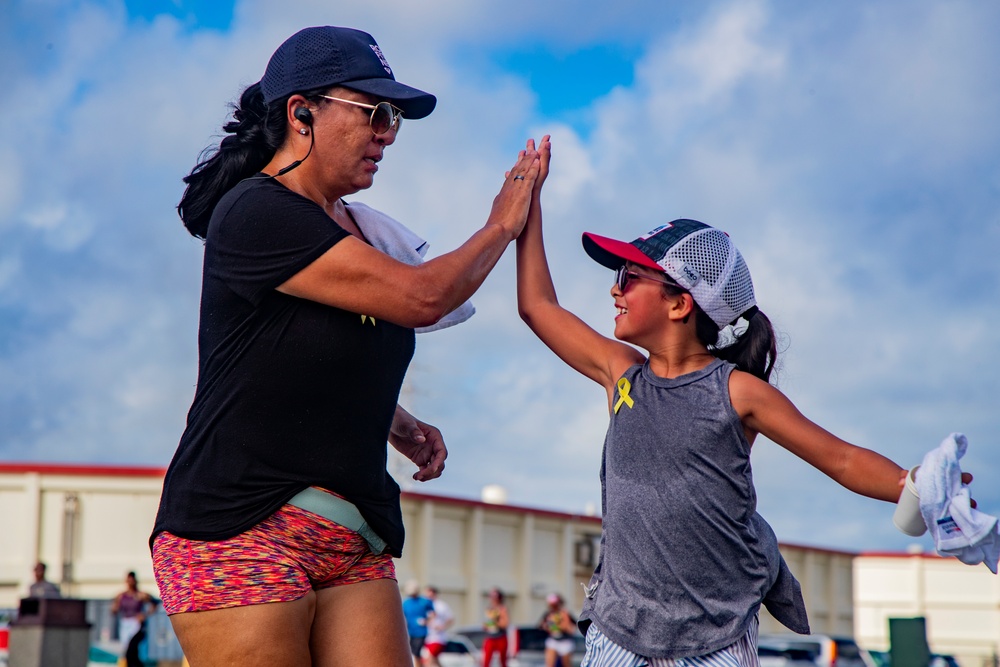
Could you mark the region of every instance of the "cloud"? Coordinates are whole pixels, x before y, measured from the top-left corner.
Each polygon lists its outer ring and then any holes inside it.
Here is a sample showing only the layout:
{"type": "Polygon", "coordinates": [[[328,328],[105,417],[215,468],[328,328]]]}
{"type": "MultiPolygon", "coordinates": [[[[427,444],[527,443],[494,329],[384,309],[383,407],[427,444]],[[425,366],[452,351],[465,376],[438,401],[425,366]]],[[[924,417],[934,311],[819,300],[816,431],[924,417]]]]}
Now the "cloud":
{"type": "MultiPolygon", "coordinates": [[[[996,353],[989,337],[998,327],[1000,201],[1000,91],[981,82],[997,80],[1000,50],[989,31],[999,10],[972,2],[828,7],[716,2],[681,8],[633,0],[584,15],[569,1],[532,5],[531,22],[513,5],[388,3],[377,7],[304,2],[292,16],[279,3],[238,2],[230,31],[198,30],[169,17],[136,22],[116,3],[18,4],[3,25],[0,52],[13,66],[0,134],[0,458],[166,464],[180,435],[194,386],[201,246],[184,232],[173,209],[200,150],[218,140],[229,102],[259,76],[277,43],[305,24],[357,25],[374,33],[401,80],[437,93],[440,103],[432,117],[405,126],[381,167],[375,188],[357,197],[401,219],[430,240],[433,255],[456,247],[484,223],[501,180],[528,135],[554,134],[554,168],[545,193],[546,243],[561,302],[607,336],[612,329],[611,275],[580,251],[583,230],[629,239],[673,217],[692,216],[728,230],[751,265],[761,306],[779,326],[786,347],[779,383],[803,411],[832,431],[910,466],[953,429],[971,437],[967,465],[982,480],[997,479],[996,353]],[[542,116],[528,72],[503,70],[492,58],[498,50],[549,48],[561,52],[614,41],[642,46],[633,83],[594,99],[586,111],[591,127],[584,137],[563,118],[542,116]]],[[[505,484],[512,502],[579,511],[600,498],[597,477],[608,405],[602,390],[557,361],[516,317],[512,257],[506,256],[474,299],[480,313],[461,327],[420,337],[404,400],[416,415],[443,428],[452,452],[445,477],[419,489],[475,496],[486,483],[505,484]]],[[[908,542],[889,523],[892,507],[855,497],[776,446],[763,440],[755,446],[754,465],[762,510],[783,540],[846,548],[901,547],[908,542]]],[[[988,481],[975,490],[982,507],[1000,511],[1000,492],[988,481]]]]}

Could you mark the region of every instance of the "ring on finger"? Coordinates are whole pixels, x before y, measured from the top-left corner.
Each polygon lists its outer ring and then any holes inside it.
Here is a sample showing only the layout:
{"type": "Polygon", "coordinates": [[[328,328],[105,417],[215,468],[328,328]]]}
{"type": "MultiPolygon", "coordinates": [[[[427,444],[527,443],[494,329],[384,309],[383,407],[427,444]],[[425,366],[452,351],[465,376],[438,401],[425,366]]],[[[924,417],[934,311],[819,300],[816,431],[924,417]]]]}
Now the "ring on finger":
{"type": "Polygon", "coordinates": [[[524,180],[524,176],[519,174],[520,175],[515,175],[513,178],[513,180],[524,180]]]}

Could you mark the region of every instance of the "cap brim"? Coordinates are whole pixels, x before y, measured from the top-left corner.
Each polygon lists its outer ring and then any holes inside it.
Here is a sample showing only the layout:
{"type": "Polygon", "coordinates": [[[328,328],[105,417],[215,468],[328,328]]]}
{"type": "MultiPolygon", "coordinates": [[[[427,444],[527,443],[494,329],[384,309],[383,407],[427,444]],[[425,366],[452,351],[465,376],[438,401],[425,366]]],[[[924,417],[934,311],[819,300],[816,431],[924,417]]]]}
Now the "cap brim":
{"type": "Polygon", "coordinates": [[[387,78],[374,78],[362,80],[345,82],[337,84],[342,87],[370,94],[389,101],[403,111],[403,118],[407,120],[414,120],[426,117],[433,111],[436,105],[436,96],[387,78]]]}
{"type": "Polygon", "coordinates": [[[663,268],[642,252],[635,246],[630,243],[624,242],[590,233],[584,233],[582,239],[583,246],[588,255],[597,262],[610,269],[616,270],[626,262],[630,262],[663,272],[663,268]]]}

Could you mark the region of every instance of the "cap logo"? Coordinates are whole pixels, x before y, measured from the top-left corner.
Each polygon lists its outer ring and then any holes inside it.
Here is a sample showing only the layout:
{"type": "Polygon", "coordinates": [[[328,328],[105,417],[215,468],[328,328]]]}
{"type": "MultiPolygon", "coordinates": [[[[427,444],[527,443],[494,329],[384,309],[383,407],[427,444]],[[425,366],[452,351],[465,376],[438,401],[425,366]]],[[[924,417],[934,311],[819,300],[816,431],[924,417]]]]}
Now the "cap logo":
{"type": "Polygon", "coordinates": [[[686,263],[681,267],[681,271],[687,279],[692,286],[699,281],[700,277],[699,273],[687,264],[686,263]]]}
{"type": "Polygon", "coordinates": [[[389,66],[387,61],[377,45],[375,44],[370,44],[369,46],[379,59],[383,67],[388,74],[392,74],[391,68],[389,66]]]}
{"type": "Polygon", "coordinates": [[[666,229],[672,228],[674,226],[673,223],[667,223],[654,229],[639,237],[639,240],[645,241],[661,232],[666,229]]]}

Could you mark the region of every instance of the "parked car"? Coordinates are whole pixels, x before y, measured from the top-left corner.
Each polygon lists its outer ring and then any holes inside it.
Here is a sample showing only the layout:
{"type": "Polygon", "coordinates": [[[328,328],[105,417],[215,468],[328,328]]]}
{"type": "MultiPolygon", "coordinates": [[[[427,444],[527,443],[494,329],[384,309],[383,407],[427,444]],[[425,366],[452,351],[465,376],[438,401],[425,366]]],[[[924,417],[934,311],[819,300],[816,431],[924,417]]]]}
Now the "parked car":
{"type": "Polygon", "coordinates": [[[454,635],[449,640],[442,652],[437,658],[442,667],[479,667],[481,664],[481,653],[472,643],[469,639],[461,635],[454,635]]]}
{"type": "Polygon", "coordinates": [[[777,634],[775,635],[760,635],[758,639],[758,655],[767,659],[767,667],[805,667],[810,664],[819,667],[873,667],[853,638],[840,636],[814,635],[777,634]]]}
{"type": "Polygon", "coordinates": [[[758,659],[761,667],[816,667],[815,656],[811,650],[791,647],[783,648],[765,645],[758,645],[758,659]]]}
{"type": "MultiPolygon", "coordinates": [[[[960,667],[959,663],[953,655],[932,653],[930,657],[929,667],[960,667]]],[[[863,652],[868,654],[872,659],[872,667],[891,667],[891,653],[887,651],[868,650],[863,652]]]]}
{"type": "Polygon", "coordinates": [[[891,667],[891,659],[889,651],[871,650],[867,650],[866,652],[872,661],[873,667],[891,667]]]}
{"type": "Polygon", "coordinates": [[[945,654],[931,654],[930,667],[960,667],[956,659],[953,655],[945,654]]]}
{"type": "Polygon", "coordinates": [[[0,621],[0,667],[5,667],[8,663],[9,630],[8,625],[5,621],[0,621]]]}
{"type": "MultiPolygon", "coordinates": [[[[508,636],[508,667],[533,667],[545,664],[544,655],[544,646],[547,633],[539,627],[527,625],[521,625],[509,629],[508,636]]],[[[475,648],[477,657],[482,655],[482,648],[485,638],[485,632],[480,626],[469,626],[455,629],[453,633],[453,639],[461,638],[469,642],[475,648]]],[[[575,644],[574,651],[571,655],[571,666],[576,667],[582,662],[585,653],[585,638],[578,634],[573,636],[575,644]]]]}

